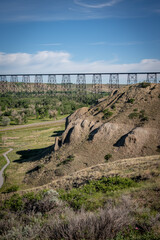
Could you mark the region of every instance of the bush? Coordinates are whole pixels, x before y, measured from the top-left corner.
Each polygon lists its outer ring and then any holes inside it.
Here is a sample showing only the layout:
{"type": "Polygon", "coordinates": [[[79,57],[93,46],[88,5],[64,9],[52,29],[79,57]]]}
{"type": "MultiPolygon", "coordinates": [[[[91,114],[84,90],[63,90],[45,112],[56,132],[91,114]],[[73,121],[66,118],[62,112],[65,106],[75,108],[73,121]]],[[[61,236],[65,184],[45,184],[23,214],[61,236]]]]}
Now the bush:
{"type": "Polygon", "coordinates": [[[112,112],[107,109],[103,111],[104,114],[103,118],[104,120],[110,118],[113,114],[113,112],[112,112]]]}
{"type": "Polygon", "coordinates": [[[144,88],[149,87],[147,86],[151,86],[151,83],[147,82],[143,82],[139,84],[139,87],[144,88]]]}
{"type": "Polygon", "coordinates": [[[145,110],[141,110],[139,116],[139,117],[141,120],[142,121],[148,121],[148,118],[145,114],[145,110]]]}
{"type": "Polygon", "coordinates": [[[57,221],[51,221],[46,223],[41,232],[42,239],[54,239],[61,240],[59,239],[72,240],[74,239],[79,240],[102,240],[113,239],[118,233],[120,231],[124,230],[128,225],[132,223],[132,219],[129,215],[129,208],[124,201],[124,203],[120,205],[115,207],[110,204],[105,209],[101,209],[95,213],[89,212],[85,212],[83,209],[75,214],[70,208],[66,213],[64,219],[57,221]]]}
{"type": "Polygon", "coordinates": [[[136,99],[130,98],[132,99],[128,99],[128,103],[129,103],[133,104],[135,100],[136,99]]]}
{"type": "Polygon", "coordinates": [[[19,187],[20,186],[14,185],[12,186],[7,189],[6,189],[5,193],[15,192],[18,191],[19,187]]]}
{"type": "Polygon", "coordinates": [[[108,155],[104,155],[106,156],[104,157],[107,162],[112,156],[112,154],[106,154],[108,155]]]}
{"type": "Polygon", "coordinates": [[[62,169],[61,168],[57,168],[57,170],[56,168],[54,172],[56,176],[64,176],[64,173],[62,169]]]}
{"type": "Polygon", "coordinates": [[[22,210],[24,205],[23,200],[22,202],[22,198],[19,194],[15,194],[9,199],[4,201],[3,208],[5,209],[9,209],[11,211],[15,211],[15,212],[19,210],[22,210]]]}
{"type": "Polygon", "coordinates": [[[61,200],[67,201],[70,206],[71,207],[76,210],[80,209],[82,206],[87,210],[94,210],[104,205],[104,201],[103,194],[107,195],[114,192],[114,191],[131,187],[136,186],[136,183],[132,180],[128,178],[122,178],[117,176],[115,177],[107,177],[109,178],[103,177],[98,180],[93,180],[79,189],[74,188],[68,192],[61,191],[59,192],[61,200]]]}
{"type": "Polygon", "coordinates": [[[6,116],[7,117],[2,117],[2,121],[1,122],[2,126],[6,126],[10,125],[10,118],[6,116]]]}
{"type": "Polygon", "coordinates": [[[138,113],[134,112],[135,113],[131,113],[128,115],[129,119],[137,118],[139,115],[138,113]]]}
{"type": "Polygon", "coordinates": [[[74,159],[74,155],[69,155],[65,160],[58,164],[57,163],[57,167],[63,165],[65,165],[73,161],[74,159]]]}
{"type": "Polygon", "coordinates": [[[115,110],[116,108],[115,104],[114,103],[111,107],[111,109],[115,110]]]}

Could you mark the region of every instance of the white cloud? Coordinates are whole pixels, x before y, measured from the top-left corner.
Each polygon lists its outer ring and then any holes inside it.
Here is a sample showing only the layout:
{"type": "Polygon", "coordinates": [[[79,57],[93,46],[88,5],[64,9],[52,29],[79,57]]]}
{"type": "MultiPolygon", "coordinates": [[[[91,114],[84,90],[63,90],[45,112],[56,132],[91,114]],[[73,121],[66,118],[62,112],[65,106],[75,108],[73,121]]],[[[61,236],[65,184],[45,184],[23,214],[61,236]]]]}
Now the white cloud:
{"type": "Polygon", "coordinates": [[[105,1],[104,3],[94,4],[89,4],[85,3],[80,0],[74,0],[75,4],[77,4],[83,7],[92,8],[99,8],[110,7],[118,3],[119,2],[124,1],[122,0],[108,0],[107,2],[105,1]]]}
{"type": "Polygon", "coordinates": [[[101,73],[114,72],[142,72],[159,71],[160,67],[160,59],[144,59],[137,63],[132,63],[118,64],[112,60],[108,62],[106,61],[82,61],[76,62],[71,59],[71,54],[67,52],[59,51],[61,52],[46,51],[42,51],[34,54],[22,53],[14,53],[10,54],[4,53],[0,53],[0,74],[12,74],[39,73],[85,73],[90,72],[92,73],[97,72],[101,73]]]}

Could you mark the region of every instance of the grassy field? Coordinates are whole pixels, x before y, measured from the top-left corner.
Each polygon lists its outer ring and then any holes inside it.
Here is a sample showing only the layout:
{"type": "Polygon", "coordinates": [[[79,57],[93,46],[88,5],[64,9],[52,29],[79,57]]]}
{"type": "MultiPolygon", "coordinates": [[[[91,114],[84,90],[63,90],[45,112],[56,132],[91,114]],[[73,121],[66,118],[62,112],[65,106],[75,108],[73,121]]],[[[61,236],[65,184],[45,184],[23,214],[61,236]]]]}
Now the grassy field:
{"type": "Polygon", "coordinates": [[[55,137],[64,130],[64,123],[56,123],[47,126],[47,122],[46,125],[33,127],[29,127],[25,128],[1,132],[1,140],[0,144],[1,148],[1,156],[0,161],[2,157],[1,166],[5,165],[4,164],[4,160],[2,156],[2,153],[8,150],[8,148],[13,148],[13,151],[8,154],[9,160],[10,158],[11,163],[4,173],[5,177],[5,183],[1,189],[1,192],[13,185],[18,185],[20,189],[24,189],[28,187],[23,182],[24,176],[27,170],[31,168],[35,161],[37,161],[44,155],[48,153],[50,147],[54,145],[55,137]],[[22,159],[23,152],[27,152],[28,154],[27,158],[23,162],[22,159]]]}

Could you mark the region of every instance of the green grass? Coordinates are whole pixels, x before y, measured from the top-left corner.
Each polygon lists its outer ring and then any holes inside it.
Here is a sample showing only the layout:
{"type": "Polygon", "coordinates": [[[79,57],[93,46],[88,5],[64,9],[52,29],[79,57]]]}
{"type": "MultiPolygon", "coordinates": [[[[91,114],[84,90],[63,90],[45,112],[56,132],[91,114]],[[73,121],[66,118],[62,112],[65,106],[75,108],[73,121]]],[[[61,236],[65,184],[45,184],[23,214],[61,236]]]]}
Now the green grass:
{"type": "Polygon", "coordinates": [[[56,123],[48,125],[47,126],[47,122],[45,126],[40,126],[26,127],[26,128],[7,131],[1,132],[2,139],[0,144],[3,149],[13,148],[13,151],[8,154],[8,156],[11,162],[7,168],[4,173],[6,181],[0,191],[1,192],[5,191],[13,185],[19,186],[19,189],[25,189],[32,186],[26,185],[23,181],[25,175],[27,171],[27,169],[31,169],[35,162],[39,159],[44,155],[48,153],[50,146],[53,146],[57,132],[61,132],[65,129],[64,123],[56,123]]]}

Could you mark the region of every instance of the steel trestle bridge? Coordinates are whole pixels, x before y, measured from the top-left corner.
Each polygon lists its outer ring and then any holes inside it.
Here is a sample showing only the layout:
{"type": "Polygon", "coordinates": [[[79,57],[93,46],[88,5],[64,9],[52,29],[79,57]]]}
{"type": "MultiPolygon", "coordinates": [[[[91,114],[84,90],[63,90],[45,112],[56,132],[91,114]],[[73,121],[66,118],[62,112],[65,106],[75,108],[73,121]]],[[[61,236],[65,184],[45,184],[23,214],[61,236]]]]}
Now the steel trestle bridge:
{"type": "Polygon", "coordinates": [[[57,92],[57,91],[61,91],[66,93],[70,93],[73,91],[80,96],[86,95],[87,89],[87,85],[90,86],[89,91],[94,94],[98,94],[103,92],[103,86],[105,85],[111,89],[118,88],[122,85],[127,85],[139,83],[139,82],[158,83],[160,82],[160,72],[132,72],[128,73],[69,73],[63,74],[65,73],[59,74],[61,73],[55,74],[0,74],[0,93],[4,94],[8,92],[35,92],[39,94],[43,94],[47,92],[53,94],[57,92]]]}

